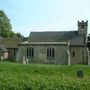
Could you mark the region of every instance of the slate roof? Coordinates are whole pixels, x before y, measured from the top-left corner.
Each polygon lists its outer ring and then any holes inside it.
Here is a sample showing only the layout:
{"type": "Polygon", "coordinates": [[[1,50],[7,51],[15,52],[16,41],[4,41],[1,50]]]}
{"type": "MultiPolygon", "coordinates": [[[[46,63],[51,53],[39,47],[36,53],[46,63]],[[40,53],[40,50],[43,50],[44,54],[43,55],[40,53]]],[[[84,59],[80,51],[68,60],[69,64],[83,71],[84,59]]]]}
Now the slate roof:
{"type": "Polygon", "coordinates": [[[78,37],[77,37],[73,39],[70,40],[71,44],[70,42],[70,45],[85,45],[86,46],[85,40],[84,36],[80,36],[78,37]]]}
{"type": "Polygon", "coordinates": [[[4,51],[2,52],[7,52],[8,51],[7,48],[3,47],[5,46],[0,46],[0,50],[4,51]]]}
{"type": "Polygon", "coordinates": [[[55,31],[51,32],[31,32],[29,37],[28,42],[66,42],[70,41],[70,44],[73,45],[85,45],[84,40],[84,36],[80,36],[78,33],[78,31],[58,31],[54,32],[55,31]]]}
{"type": "Polygon", "coordinates": [[[21,42],[21,39],[14,37],[12,38],[1,38],[0,41],[0,45],[4,46],[6,48],[17,48],[19,43],[21,42]]]}

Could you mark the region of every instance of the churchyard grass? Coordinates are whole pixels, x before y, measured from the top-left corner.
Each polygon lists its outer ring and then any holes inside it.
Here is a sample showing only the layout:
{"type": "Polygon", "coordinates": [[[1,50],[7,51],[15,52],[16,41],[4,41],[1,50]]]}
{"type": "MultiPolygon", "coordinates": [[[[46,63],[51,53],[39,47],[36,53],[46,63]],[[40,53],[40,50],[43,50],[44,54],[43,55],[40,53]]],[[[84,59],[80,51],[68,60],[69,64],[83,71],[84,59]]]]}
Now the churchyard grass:
{"type": "Polygon", "coordinates": [[[73,65],[69,66],[65,65],[58,65],[36,64],[27,64],[27,65],[15,63],[5,62],[0,62],[0,90],[90,90],[90,67],[87,65],[73,65]],[[77,71],[79,70],[83,70],[83,78],[78,78],[77,75],[77,71]]]}

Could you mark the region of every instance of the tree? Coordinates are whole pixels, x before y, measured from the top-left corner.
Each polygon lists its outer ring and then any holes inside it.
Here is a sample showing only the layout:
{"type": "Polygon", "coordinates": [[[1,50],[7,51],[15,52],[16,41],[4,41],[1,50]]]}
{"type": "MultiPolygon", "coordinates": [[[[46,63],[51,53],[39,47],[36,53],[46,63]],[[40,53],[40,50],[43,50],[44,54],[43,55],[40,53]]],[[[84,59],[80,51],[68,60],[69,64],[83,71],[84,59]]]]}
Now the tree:
{"type": "Polygon", "coordinates": [[[5,37],[11,37],[15,34],[12,30],[12,25],[11,27],[10,21],[4,12],[4,11],[1,10],[0,13],[0,36],[5,37]]]}
{"type": "Polygon", "coordinates": [[[24,36],[17,32],[16,35],[16,36],[20,38],[24,38],[24,36]]]}
{"type": "Polygon", "coordinates": [[[90,33],[87,37],[87,46],[90,52],[90,33]]]}

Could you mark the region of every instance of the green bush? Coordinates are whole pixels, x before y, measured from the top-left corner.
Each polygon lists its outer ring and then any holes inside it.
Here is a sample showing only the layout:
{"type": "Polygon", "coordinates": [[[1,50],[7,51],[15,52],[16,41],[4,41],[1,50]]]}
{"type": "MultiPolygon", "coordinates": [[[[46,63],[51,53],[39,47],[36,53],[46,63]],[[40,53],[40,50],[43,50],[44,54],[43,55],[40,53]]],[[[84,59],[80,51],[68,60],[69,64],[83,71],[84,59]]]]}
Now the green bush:
{"type": "Polygon", "coordinates": [[[51,65],[29,64],[25,65],[21,64],[10,63],[6,62],[1,62],[0,65],[0,90],[90,90],[90,68],[87,66],[80,65],[78,66],[79,65],[73,66],[68,66],[62,65],[64,66],[58,65],[51,65]],[[83,78],[78,78],[76,74],[76,71],[80,69],[82,69],[84,71],[84,75],[83,78]]]}

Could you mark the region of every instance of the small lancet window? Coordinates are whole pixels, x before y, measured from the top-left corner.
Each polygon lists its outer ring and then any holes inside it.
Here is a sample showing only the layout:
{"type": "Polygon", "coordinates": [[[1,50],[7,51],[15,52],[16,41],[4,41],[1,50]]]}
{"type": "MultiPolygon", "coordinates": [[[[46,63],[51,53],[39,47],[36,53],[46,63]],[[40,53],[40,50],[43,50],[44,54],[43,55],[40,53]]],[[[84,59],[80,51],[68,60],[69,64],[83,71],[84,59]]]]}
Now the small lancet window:
{"type": "Polygon", "coordinates": [[[54,58],[54,48],[47,48],[47,58],[54,58]]]}
{"type": "Polygon", "coordinates": [[[29,57],[33,58],[34,54],[34,50],[31,46],[31,48],[27,48],[27,57],[29,57]]]}
{"type": "Polygon", "coordinates": [[[74,58],[75,56],[75,52],[73,50],[72,55],[74,58]]]}

